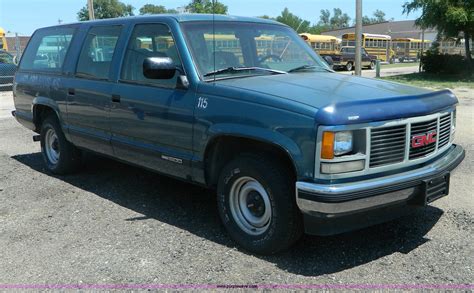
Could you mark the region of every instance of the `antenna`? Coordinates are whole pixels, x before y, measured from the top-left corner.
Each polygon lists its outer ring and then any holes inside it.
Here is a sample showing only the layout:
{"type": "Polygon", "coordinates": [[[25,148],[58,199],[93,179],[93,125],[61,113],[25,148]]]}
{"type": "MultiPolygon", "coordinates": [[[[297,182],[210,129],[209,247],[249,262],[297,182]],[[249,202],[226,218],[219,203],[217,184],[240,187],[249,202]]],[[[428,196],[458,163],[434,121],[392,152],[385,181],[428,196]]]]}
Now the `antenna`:
{"type": "MultiPolygon", "coordinates": [[[[215,0],[212,0],[212,17],[213,35],[213,70],[216,71],[216,51],[215,32],[215,0]]],[[[216,78],[216,74],[214,74],[214,86],[215,84],[216,78]]]]}

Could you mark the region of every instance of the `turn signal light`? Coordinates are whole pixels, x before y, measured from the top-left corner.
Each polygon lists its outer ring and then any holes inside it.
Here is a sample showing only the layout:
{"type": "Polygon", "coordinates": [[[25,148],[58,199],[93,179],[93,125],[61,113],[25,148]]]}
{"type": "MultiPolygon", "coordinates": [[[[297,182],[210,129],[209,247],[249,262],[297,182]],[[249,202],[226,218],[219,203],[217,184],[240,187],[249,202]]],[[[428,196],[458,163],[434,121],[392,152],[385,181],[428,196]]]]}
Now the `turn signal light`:
{"type": "Polygon", "coordinates": [[[333,159],[334,157],[334,145],[335,133],[333,132],[323,132],[322,144],[321,153],[321,158],[326,159],[333,159]]]}

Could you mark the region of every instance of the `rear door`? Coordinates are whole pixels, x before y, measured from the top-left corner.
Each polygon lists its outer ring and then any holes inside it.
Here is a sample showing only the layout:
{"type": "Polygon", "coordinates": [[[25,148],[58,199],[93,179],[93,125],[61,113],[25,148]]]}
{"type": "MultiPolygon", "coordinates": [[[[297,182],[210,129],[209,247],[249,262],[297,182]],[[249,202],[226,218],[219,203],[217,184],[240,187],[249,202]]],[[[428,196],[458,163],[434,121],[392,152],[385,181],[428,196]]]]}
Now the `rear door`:
{"type": "Polygon", "coordinates": [[[177,71],[174,77],[168,80],[158,79],[147,79],[143,74],[143,61],[149,57],[170,57],[178,68],[182,68],[182,64],[175,41],[168,25],[160,23],[143,23],[135,26],[129,40],[122,64],[122,68],[118,83],[114,89],[114,101],[111,108],[110,121],[112,136],[112,143],[116,157],[155,170],[179,177],[185,177],[190,174],[191,159],[193,154],[192,149],[193,112],[195,97],[194,91],[178,87],[178,77],[182,74],[177,71]]]}
{"type": "Polygon", "coordinates": [[[78,59],[75,73],[75,77],[66,81],[67,85],[69,134],[74,144],[104,154],[113,154],[112,147],[110,141],[111,136],[109,120],[110,108],[114,84],[111,80],[113,59],[119,43],[123,28],[121,25],[109,25],[105,26],[92,26],[88,31],[83,43],[78,59]]]}

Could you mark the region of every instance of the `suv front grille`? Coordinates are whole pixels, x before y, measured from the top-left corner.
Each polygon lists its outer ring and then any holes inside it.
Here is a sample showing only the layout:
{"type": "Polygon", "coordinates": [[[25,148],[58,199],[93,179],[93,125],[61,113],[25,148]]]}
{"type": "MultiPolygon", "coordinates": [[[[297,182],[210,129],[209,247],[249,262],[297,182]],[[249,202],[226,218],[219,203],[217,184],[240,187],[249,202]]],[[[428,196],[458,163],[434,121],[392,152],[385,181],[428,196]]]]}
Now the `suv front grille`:
{"type": "MultiPolygon", "coordinates": [[[[436,133],[435,135],[436,141],[438,138],[437,130],[438,124],[438,118],[432,120],[411,124],[410,139],[417,135],[426,135],[432,132],[436,133]]],[[[410,151],[409,158],[410,160],[415,159],[426,156],[433,152],[436,148],[436,143],[431,143],[425,145],[421,147],[415,148],[412,146],[410,146],[410,151]]]]}
{"type": "Polygon", "coordinates": [[[450,138],[451,122],[451,114],[449,113],[445,115],[440,117],[440,121],[439,138],[438,148],[441,148],[448,144],[450,138]]]}
{"type": "Polygon", "coordinates": [[[411,124],[407,122],[392,126],[383,126],[370,129],[370,151],[369,168],[383,167],[387,165],[396,164],[426,157],[434,154],[449,144],[450,140],[452,121],[452,113],[444,113],[435,118],[427,119],[423,119],[423,117],[411,118],[408,120],[415,120],[411,124]],[[431,133],[435,133],[431,135],[437,140],[434,142],[424,142],[422,146],[415,147],[411,145],[414,136],[427,136],[431,133]],[[407,151],[406,146],[409,147],[407,151]]]}
{"type": "Polygon", "coordinates": [[[387,127],[372,129],[371,134],[371,144],[370,167],[374,167],[401,162],[403,161],[405,156],[406,134],[406,125],[398,125],[400,126],[387,127]]]}

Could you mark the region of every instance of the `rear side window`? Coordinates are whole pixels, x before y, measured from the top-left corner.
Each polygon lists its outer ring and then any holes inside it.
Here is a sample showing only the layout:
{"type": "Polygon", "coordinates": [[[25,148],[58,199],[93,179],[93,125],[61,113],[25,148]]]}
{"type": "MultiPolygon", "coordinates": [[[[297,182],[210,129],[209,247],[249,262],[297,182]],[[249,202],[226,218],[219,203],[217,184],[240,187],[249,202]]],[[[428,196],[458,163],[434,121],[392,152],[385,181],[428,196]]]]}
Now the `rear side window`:
{"type": "Polygon", "coordinates": [[[121,32],[121,26],[107,26],[102,27],[94,27],[90,29],[87,36],[82,49],[78,62],[76,73],[79,76],[87,78],[104,79],[108,79],[112,60],[115,50],[117,42],[121,32]]]}
{"type": "Polygon", "coordinates": [[[64,60],[70,46],[75,30],[74,28],[62,28],[54,28],[38,31],[40,32],[35,33],[28,46],[22,58],[20,69],[27,70],[37,71],[60,72],[64,62],[64,60]]]}

